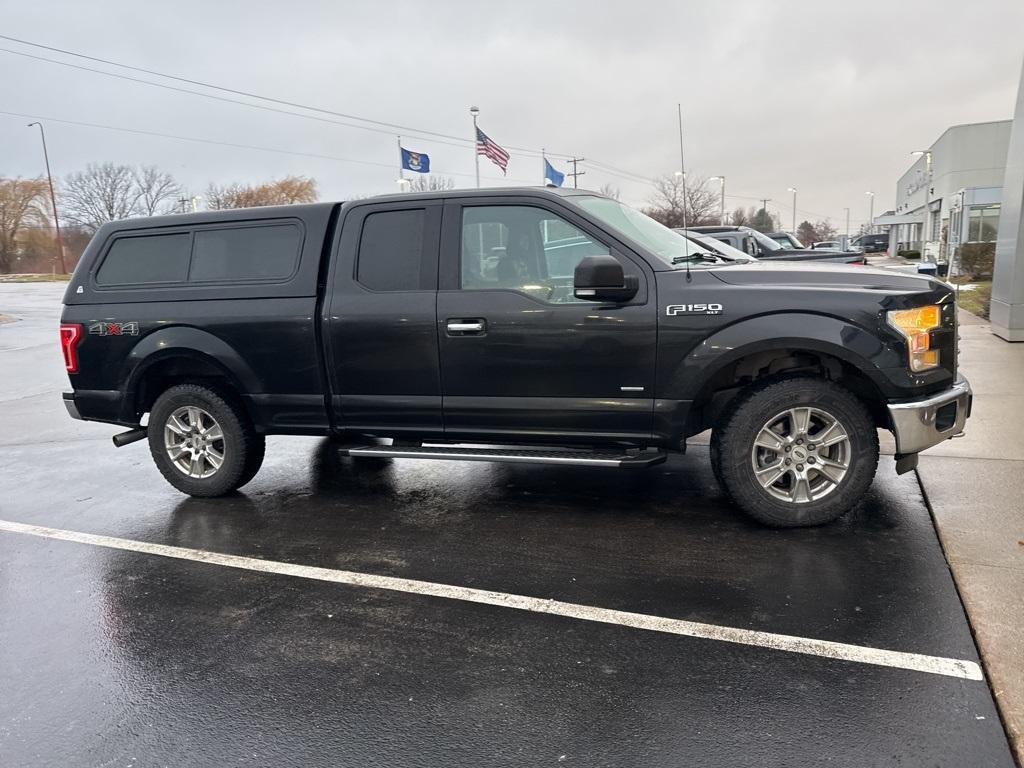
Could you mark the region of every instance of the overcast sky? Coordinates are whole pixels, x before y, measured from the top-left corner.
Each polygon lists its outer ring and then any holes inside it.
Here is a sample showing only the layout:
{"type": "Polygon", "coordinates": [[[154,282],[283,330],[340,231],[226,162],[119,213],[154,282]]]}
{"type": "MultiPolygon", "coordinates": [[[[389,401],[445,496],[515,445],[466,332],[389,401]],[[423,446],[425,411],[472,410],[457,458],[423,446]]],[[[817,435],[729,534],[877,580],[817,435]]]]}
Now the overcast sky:
{"type": "MultiPolygon", "coordinates": [[[[729,210],[767,196],[789,227],[792,186],[798,188],[798,219],[829,217],[842,229],[845,207],[851,207],[853,229],[867,217],[869,188],[877,192],[875,212],[892,207],[897,177],[913,162],[909,152],[928,146],[948,125],[1011,118],[1024,52],[1024,3],[1020,0],[885,0],[754,0],[590,2],[511,0],[500,2],[349,2],[312,0],[223,2],[91,0],[87,2],[0,0],[0,34],[114,61],[347,114],[468,139],[465,143],[420,134],[402,139],[406,147],[430,154],[433,171],[467,187],[473,185],[470,104],[480,106],[480,126],[500,145],[575,154],[627,172],[620,177],[584,161],[581,186],[615,185],[627,202],[643,204],[651,193],[645,179],[679,168],[676,103],[683,105],[687,169],[698,176],[726,175],[729,210]]],[[[238,105],[109,77],[0,51],[0,110],[45,118],[54,175],[60,176],[94,162],[158,164],[200,195],[209,182],[255,181],[292,173],[315,177],[324,199],[396,191],[396,130],[389,128],[360,129],[238,105]],[[75,121],[333,158],[205,144],[56,122],[75,121]]],[[[34,176],[43,172],[38,137],[23,118],[0,114],[0,175],[34,176]]],[[[2,40],[0,47],[194,90],[203,89],[2,40]]],[[[513,151],[507,182],[540,184],[540,159],[513,151]]],[[[501,171],[482,158],[482,185],[501,185],[501,171]]]]}

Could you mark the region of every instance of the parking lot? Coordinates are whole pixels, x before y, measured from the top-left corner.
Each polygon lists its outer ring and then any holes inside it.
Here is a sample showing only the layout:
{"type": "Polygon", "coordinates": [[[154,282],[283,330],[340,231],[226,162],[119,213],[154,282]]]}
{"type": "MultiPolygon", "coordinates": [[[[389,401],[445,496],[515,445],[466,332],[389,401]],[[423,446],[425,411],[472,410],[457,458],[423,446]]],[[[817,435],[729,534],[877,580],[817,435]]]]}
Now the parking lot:
{"type": "Polygon", "coordinates": [[[547,765],[1013,765],[963,610],[915,474],[897,476],[886,458],[869,493],[854,512],[828,528],[783,531],[761,528],[730,506],[715,484],[704,445],[651,470],[615,473],[591,468],[339,459],[330,440],[272,437],[263,469],[241,493],[227,499],[197,500],[180,495],[161,479],[143,442],[116,450],[108,439],[116,428],[70,421],[59,402],[65,379],[55,337],[61,285],[0,285],[0,312],[21,319],[0,326],[0,617],[0,754],[4,765],[547,765]]]}

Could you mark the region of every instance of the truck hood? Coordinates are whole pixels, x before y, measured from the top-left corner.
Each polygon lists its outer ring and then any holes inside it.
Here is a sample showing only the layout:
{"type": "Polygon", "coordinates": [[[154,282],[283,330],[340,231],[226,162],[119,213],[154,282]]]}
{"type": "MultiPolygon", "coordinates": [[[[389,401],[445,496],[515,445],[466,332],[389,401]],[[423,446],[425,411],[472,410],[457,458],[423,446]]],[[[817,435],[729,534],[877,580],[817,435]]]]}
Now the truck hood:
{"type": "Polygon", "coordinates": [[[712,268],[711,273],[722,282],[733,285],[778,285],[836,287],[855,287],[877,290],[910,291],[924,291],[939,285],[937,281],[927,276],[870,267],[817,262],[756,261],[748,263],[737,263],[728,266],[712,268]]]}

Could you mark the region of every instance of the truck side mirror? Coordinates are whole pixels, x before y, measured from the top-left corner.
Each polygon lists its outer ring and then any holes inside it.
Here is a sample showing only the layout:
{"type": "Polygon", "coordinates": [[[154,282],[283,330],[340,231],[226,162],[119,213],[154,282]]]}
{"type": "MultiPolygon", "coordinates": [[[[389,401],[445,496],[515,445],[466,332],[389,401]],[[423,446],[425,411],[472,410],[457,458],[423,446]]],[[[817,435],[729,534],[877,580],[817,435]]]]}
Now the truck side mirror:
{"type": "Polygon", "coordinates": [[[625,275],[621,262],[609,255],[586,256],[576,267],[574,274],[574,294],[577,299],[593,301],[626,302],[633,298],[639,290],[639,278],[634,275],[625,275]]]}

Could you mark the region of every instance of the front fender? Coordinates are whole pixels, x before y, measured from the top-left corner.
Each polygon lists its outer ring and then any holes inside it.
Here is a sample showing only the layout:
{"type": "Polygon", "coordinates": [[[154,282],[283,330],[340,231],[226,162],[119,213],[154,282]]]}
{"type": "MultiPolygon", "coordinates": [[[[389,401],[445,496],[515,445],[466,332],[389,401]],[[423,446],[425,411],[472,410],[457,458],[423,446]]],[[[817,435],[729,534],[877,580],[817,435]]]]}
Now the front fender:
{"type": "MultiPolygon", "coordinates": [[[[667,394],[661,396],[677,400],[692,401],[696,398],[709,380],[726,367],[751,354],[775,350],[802,350],[830,355],[855,367],[873,380],[884,394],[891,386],[881,370],[901,365],[900,353],[887,345],[874,333],[845,320],[828,315],[800,312],[788,312],[748,318],[721,329],[701,341],[686,355],[667,369],[659,391],[667,394]]],[[[662,353],[660,359],[672,359],[669,355],[662,353]]]]}

